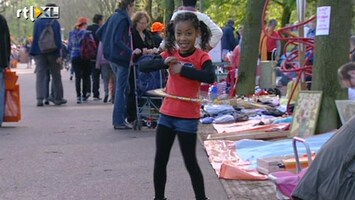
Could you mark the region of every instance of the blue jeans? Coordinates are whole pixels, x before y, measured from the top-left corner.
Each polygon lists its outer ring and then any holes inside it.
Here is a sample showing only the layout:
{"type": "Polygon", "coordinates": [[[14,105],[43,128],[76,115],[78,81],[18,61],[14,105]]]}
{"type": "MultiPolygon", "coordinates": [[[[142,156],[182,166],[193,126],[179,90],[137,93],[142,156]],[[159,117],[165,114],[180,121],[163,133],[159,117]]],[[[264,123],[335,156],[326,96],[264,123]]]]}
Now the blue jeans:
{"type": "Polygon", "coordinates": [[[184,133],[196,134],[198,130],[199,119],[190,119],[178,118],[162,114],[160,114],[158,123],[159,125],[163,125],[177,132],[184,133]]]}
{"type": "Polygon", "coordinates": [[[3,73],[3,69],[0,68],[0,127],[3,121],[5,105],[5,89],[3,73]]]}
{"type": "Polygon", "coordinates": [[[115,87],[115,97],[113,115],[113,126],[119,126],[124,125],[124,120],[126,116],[126,92],[128,84],[129,66],[123,66],[110,62],[111,67],[113,72],[114,72],[116,78],[115,87]]]}

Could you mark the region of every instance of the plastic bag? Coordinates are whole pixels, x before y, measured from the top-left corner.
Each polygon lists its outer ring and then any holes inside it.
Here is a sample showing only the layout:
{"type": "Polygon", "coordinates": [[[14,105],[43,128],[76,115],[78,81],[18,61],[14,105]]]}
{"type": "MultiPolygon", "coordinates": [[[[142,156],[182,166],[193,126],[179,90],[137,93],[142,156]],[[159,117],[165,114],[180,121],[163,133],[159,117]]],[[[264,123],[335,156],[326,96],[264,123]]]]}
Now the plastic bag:
{"type": "Polygon", "coordinates": [[[8,69],[7,69],[2,73],[4,73],[5,89],[8,90],[14,89],[17,81],[18,79],[18,75],[16,75],[16,72],[14,72],[8,69]]]}
{"type": "Polygon", "coordinates": [[[14,89],[8,90],[10,89],[6,89],[5,92],[5,104],[4,117],[3,121],[6,122],[18,122],[21,118],[21,111],[20,100],[19,85],[15,85],[14,89]]]}

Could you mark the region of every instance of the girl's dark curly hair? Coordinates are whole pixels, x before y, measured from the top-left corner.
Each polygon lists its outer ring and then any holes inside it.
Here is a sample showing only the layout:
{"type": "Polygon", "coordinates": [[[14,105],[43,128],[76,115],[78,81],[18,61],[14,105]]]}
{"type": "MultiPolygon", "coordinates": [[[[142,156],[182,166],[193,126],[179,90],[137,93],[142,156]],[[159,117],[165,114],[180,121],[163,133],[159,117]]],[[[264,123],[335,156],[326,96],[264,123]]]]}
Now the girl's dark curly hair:
{"type": "Polygon", "coordinates": [[[176,48],[175,43],[175,27],[178,22],[185,21],[191,21],[192,24],[196,30],[200,30],[201,40],[200,45],[201,49],[205,51],[209,50],[209,41],[211,37],[211,32],[207,25],[201,21],[199,21],[197,17],[194,13],[190,12],[185,12],[177,15],[174,20],[170,21],[170,22],[166,27],[165,32],[166,38],[166,42],[165,46],[169,53],[170,53],[176,48]]]}

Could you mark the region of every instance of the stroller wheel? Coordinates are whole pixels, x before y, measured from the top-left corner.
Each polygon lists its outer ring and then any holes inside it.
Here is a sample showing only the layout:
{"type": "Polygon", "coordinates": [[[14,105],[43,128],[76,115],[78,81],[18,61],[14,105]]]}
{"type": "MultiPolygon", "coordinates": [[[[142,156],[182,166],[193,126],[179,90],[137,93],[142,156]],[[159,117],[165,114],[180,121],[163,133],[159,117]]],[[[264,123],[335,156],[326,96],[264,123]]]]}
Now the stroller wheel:
{"type": "Polygon", "coordinates": [[[152,127],[152,125],[151,121],[147,121],[146,124],[147,127],[150,128],[152,127]]]}

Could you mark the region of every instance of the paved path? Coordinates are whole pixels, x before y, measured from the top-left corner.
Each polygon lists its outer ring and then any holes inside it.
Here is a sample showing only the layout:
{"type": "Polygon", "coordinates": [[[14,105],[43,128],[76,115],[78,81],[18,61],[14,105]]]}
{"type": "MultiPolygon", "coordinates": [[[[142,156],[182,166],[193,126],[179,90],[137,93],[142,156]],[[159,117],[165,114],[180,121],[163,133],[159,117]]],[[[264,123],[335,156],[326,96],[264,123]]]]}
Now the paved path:
{"type": "MultiPolygon", "coordinates": [[[[150,200],[154,198],[152,178],[153,162],[155,148],[154,139],[155,132],[151,129],[145,129],[141,131],[120,131],[114,130],[111,124],[112,104],[106,104],[90,100],[86,103],[81,105],[76,104],[75,99],[74,81],[69,81],[69,72],[62,70],[65,97],[68,101],[67,105],[36,107],[35,88],[35,77],[32,69],[25,69],[25,65],[21,64],[16,70],[20,76],[19,82],[21,87],[22,119],[19,123],[4,123],[0,131],[0,200],[150,200]]],[[[166,193],[169,200],[193,200],[194,196],[187,171],[185,170],[177,142],[175,142],[168,168],[168,178],[166,193]]],[[[224,200],[229,199],[221,183],[215,174],[209,162],[202,146],[198,144],[197,149],[198,159],[204,175],[207,194],[211,200],[224,200]]]]}

